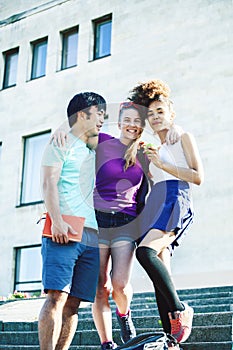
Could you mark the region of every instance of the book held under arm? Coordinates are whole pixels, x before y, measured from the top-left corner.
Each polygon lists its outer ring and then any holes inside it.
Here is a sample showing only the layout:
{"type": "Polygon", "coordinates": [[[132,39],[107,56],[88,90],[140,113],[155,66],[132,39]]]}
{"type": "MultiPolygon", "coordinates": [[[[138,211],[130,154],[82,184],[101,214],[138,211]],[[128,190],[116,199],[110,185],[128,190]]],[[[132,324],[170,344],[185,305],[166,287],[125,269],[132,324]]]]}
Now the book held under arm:
{"type": "MultiPolygon", "coordinates": [[[[67,215],[62,215],[63,220],[73,228],[76,233],[76,235],[73,234],[68,231],[68,237],[70,241],[74,241],[79,242],[82,240],[82,236],[84,225],[85,219],[86,218],[82,217],[67,215]]],[[[42,232],[42,236],[52,238],[52,234],[51,229],[52,222],[50,217],[48,213],[46,213],[45,222],[44,227],[42,232]]]]}

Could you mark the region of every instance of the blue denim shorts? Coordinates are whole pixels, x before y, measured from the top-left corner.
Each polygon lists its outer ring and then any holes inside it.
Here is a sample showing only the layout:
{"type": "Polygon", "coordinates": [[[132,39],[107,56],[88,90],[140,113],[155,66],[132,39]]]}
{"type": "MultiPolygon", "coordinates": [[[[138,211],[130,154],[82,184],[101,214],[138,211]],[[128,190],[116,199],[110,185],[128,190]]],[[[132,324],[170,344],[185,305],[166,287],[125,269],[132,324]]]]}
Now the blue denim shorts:
{"type": "Polygon", "coordinates": [[[53,242],[51,238],[42,237],[42,259],[43,263],[42,276],[42,281],[45,293],[49,290],[58,290],[66,292],[72,296],[76,297],[84,301],[93,302],[95,297],[98,279],[99,269],[99,259],[98,236],[96,231],[88,228],[84,228],[81,242],[70,242],[66,244],[60,244],[53,242]]]}
{"type": "Polygon", "coordinates": [[[135,238],[137,235],[138,230],[134,216],[125,213],[119,212],[103,212],[96,209],[96,217],[98,225],[99,231],[99,243],[101,243],[110,246],[116,242],[123,241],[134,242],[135,238]]]}

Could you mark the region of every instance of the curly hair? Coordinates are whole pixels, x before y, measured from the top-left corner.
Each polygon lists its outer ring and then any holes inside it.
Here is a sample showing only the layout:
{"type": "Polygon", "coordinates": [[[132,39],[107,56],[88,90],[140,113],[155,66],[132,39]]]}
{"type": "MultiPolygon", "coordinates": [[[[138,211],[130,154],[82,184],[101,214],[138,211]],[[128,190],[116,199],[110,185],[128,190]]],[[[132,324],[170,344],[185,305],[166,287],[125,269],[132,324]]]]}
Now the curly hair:
{"type": "Polygon", "coordinates": [[[129,100],[134,102],[135,103],[143,106],[148,107],[151,102],[159,99],[159,97],[164,97],[165,99],[169,99],[170,93],[170,89],[168,85],[164,82],[162,80],[156,79],[158,80],[151,80],[147,82],[143,83],[140,83],[136,86],[130,91],[131,95],[128,98],[129,100]]]}

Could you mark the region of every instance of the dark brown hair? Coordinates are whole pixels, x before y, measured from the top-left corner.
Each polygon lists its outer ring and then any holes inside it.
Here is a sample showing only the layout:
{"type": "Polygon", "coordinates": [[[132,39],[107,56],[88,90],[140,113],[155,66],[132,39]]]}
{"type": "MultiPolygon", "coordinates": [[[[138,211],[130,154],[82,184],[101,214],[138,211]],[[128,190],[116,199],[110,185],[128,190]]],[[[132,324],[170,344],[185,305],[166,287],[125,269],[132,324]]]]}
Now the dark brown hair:
{"type": "Polygon", "coordinates": [[[147,82],[143,83],[140,83],[131,90],[130,93],[129,100],[136,104],[141,105],[148,108],[151,102],[158,100],[159,100],[160,96],[163,96],[167,101],[169,100],[170,90],[169,86],[164,82],[162,80],[156,79],[158,80],[151,80],[147,82]]]}

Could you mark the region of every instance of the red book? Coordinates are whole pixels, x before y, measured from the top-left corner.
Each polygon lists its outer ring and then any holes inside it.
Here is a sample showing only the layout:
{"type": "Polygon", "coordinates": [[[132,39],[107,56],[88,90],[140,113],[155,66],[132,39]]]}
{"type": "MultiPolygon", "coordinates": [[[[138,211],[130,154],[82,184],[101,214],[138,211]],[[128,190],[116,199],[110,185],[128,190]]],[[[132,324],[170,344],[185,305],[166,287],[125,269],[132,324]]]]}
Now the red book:
{"type": "MultiPolygon", "coordinates": [[[[69,240],[79,242],[81,241],[82,237],[83,230],[84,226],[85,219],[86,218],[82,217],[67,215],[62,215],[63,220],[70,225],[74,229],[77,234],[75,235],[74,235],[69,232],[68,233],[69,240]]],[[[42,235],[43,236],[47,237],[52,238],[52,234],[51,229],[52,222],[50,217],[48,213],[46,213],[45,223],[44,226],[43,230],[42,235]]]]}

